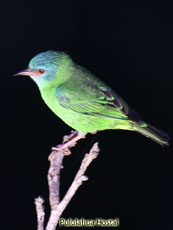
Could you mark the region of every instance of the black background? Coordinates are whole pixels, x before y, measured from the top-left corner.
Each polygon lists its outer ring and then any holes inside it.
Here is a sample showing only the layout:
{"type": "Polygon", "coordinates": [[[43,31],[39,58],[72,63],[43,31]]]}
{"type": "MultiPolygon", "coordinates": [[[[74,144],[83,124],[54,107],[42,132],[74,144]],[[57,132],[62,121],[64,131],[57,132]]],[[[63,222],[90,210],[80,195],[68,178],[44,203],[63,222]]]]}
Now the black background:
{"type": "MultiPolygon", "coordinates": [[[[130,1],[65,1],[52,2],[24,1],[12,1],[1,6],[0,13],[1,69],[1,121],[2,141],[1,166],[2,171],[1,176],[1,221],[4,221],[4,229],[36,229],[36,217],[34,203],[34,198],[40,195],[46,199],[46,210],[48,210],[47,170],[49,165],[47,159],[51,147],[61,142],[62,136],[69,133],[71,129],[53,114],[46,106],[42,100],[36,85],[28,77],[13,77],[12,75],[27,66],[30,59],[40,52],[48,50],[57,50],[64,51],[70,54],[75,62],[85,67],[97,75],[117,92],[137,111],[142,115],[143,119],[157,127],[166,131],[172,136],[172,121],[173,111],[172,107],[173,45],[173,9],[171,5],[157,1],[142,1],[138,2],[130,1]]],[[[120,218],[120,229],[172,229],[173,183],[173,159],[171,146],[164,148],[139,134],[126,131],[104,131],[94,136],[88,135],[86,139],[79,142],[73,150],[73,155],[65,159],[61,182],[61,191],[62,197],[70,184],[83,156],[89,149],[94,141],[98,141],[101,151],[98,159],[93,162],[86,173],[90,180],[84,183],[63,213],[63,217],[94,219],[98,217],[105,218],[120,218]]]]}

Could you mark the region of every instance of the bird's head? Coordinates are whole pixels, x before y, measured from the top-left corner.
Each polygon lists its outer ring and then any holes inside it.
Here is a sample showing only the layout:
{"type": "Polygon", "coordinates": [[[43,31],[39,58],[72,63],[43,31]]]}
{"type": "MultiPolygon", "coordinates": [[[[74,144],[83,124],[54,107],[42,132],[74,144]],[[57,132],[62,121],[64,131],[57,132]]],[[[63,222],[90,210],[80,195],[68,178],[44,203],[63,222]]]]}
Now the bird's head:
{"type": "Polygon", "coordinates": [[[27,69],[21,71],[16,74],[15,73],[15,77],[17,75],[29,76],[35,81],[38,86],[45,82],[49,82],[53,80],[56,76],[57,73],[59,69],[59,63],[63,56],[66,56],[66,54],[62,52],[52,51],[47,51],[39,54],[32,58],[27,69]]]}

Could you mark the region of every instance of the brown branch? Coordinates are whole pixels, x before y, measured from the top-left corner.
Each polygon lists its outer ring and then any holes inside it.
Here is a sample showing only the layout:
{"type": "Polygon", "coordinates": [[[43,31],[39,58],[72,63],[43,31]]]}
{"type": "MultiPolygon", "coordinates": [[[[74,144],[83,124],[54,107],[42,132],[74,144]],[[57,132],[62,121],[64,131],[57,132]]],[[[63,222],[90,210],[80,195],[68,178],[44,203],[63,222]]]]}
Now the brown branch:
{"type": "MultiPolygon", "coordinates": [[[[63,166],[62,165],[65,154],[63,150],[57,151],[53,151],[50,155],[49,157],[50,165],[48,173],[49,197],[49,200],[51,211],[48,223],[47,222],[46,230],[55,230],[61,215],[67,206],[79,187],[83,184],[81,183],[89,179],[84,174],[87,168],[94,159],[98,156],[99,152],[98,143],[95,143],[92,147],[89,153],[90,154],[85,154],[80,167],[70,187],[62,200],[60,202],[60,171],[63,166]]],[[[44,214],[43,205],[43,199],[41,198],[36,198],[35,202],[37,213],[37,219],[38,225],[37,230],[43,230],[44,218],[45,212],[44,214]],[[42,203],[36,202],[40,199],[42,199],[42,203]]],[[[68,138],[65,136],[64,140],[68,138]]]]}

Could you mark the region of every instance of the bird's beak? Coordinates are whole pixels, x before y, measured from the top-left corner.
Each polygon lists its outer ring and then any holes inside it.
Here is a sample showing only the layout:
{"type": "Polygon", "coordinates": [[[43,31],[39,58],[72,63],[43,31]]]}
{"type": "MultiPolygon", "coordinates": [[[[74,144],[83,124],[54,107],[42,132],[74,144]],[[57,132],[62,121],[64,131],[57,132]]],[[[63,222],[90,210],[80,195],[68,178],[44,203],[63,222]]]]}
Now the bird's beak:
{"type": "Polygon", "coordinates": [[[14,76],[21,76],[19,75],[26,76],[36,76],[41,75],[36,71],[34,71],[28,68],[26,69],[21,71],[13,75],[14,76]]]}

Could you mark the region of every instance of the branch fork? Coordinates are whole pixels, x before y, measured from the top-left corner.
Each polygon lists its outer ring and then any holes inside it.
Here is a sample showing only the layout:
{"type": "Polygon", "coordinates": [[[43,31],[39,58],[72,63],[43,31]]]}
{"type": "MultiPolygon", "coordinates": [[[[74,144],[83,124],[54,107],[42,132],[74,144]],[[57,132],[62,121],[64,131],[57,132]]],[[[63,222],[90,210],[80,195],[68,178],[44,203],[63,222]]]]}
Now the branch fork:
{"type": "MultiPolygon", "coordinates": [[[[66,149],[64,150],[59,150],[55,151],[53,150],[49,156],[48,159],[50,161],[50,165],[47,178],[48,178],[49,194],[49,200],[50,208],[51,210],[49,219],[45,229],[48,230],[55,230],[58,223],[60,217],[63,212],[80,186],[81,186],[83,182],[88,180],[88,177],[84,175],[88,167],[95,158],[97,158],[99,151],[98,143],[95,143],[92,147],[89,153],[85,154],[80,167],[71,185],[65,195],[63,199],[60,201],[60,172],[63,167],[63,161],[64,157],[66,154],[66,149]]],[[[35,203],[37,216],[37,230],[44,230],[44,225],[45,213],[43,205],[44,201],[41,197],[39,197],[35,199],[35,203]]],[[[64,137],[63,143],[70,139],[72,134],[64,137]]]]}

